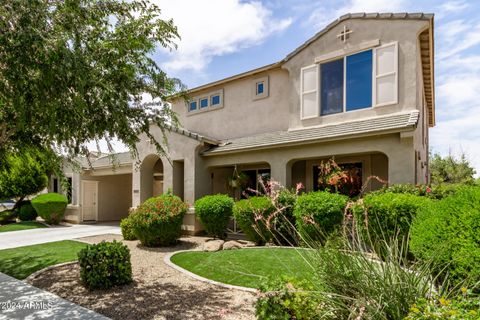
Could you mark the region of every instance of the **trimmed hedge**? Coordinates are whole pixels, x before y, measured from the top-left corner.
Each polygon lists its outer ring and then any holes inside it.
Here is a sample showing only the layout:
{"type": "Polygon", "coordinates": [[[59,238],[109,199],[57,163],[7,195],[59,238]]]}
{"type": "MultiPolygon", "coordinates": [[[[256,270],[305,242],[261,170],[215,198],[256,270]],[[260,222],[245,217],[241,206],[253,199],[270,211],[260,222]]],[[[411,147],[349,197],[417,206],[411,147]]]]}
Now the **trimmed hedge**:
{"type": "Polygon", "coordinates": [[[317,241],[324,243],[330,235],[336,231],[342,223],[345,207],[348,200],[347,196],[342,195],[325,191],[318,191],[300,195],[297,199],[294,212],[298,232],[303,239],[309,241],[317,241]]]}
{"type": "Polygon", "coordinates": [[[462,187],[464,184],[442,184],[430,186],[424,185],[400,184],[394,184],[392,185],[373,192],[369,194],[395,193],[404,194],[408,194],[427,197],[433,199],[442,199],[449,196],[454,194],[458,188],[462,187]]]}
{"type": "Polygon", "coordinates": [[[284,189],[279,192],[278,197],[276,200],[277,204],[277,208],[283,208],[284,210],[277,215],[272,219],[273,229],[271,230],[272,236],[272,241],[277,245],[287,246],[296,245],[298,241],[296,234],[294,210],[297,198],[297,194],[287,189],[284,189]]]}
{"type": "Polygon", "coordinates": [[[196,214],[208,234],[214,237],[225,238],[225,231],[232,216],[234,201],[231,197],[221,194],[209,195],[197,200],[194,205],[196,214]]]}
{"type": "Polygon", "coordinates": [[[401,241],[406,241],[408,236],[411,224],[419,209],[429,204],[432,200],[424,197],[410,194],[388,192],[383,194],[371,194],[366,196],[363,200],[363,206],[354,210],[355,219],[360,231],[366,238],[371,240],[371,244],[376,245],[386,244],[390,245],[395,238],[399,240],[398,246],[402,245],[401,241]]]}
{"type": "Polygon", "coordinates": [[[113,242],[107,242],[103,241],[97,244],[89,245],[78,253],[78,257],[80,268],[80,276],[83,283],[89,290],[100,289],[107,289],[117,285],[127,284],[132,282],[132,268],[130,258],[130,252],[127,246],[114,240],[113,242]]]}
{"type": "MultiPolygon", "coordinates": [[[[457,190],[455,194],[442,200],[434,202],[428,206],[424,206],[418,213],[412,224],[411,233],[410,248],[416,258],[430,262],[432,261],[437,270],[443,273],[443,278],[448,277],[454,286],[466,280],[472,284],[480,281],[480,187],[465,187],[457,190]]],[[[475,289],[480,292],[480,286],[475,289]]]]}
{"type": "Polygon", "coordinates": [[[21,221],[35,221],[38,215],[31,203],[31,201],[25,200],[23,201],[22,201],[18,208],[18,216],[21,221]]]}
{"type": "Polygon", "coordinates": [[[31,203],[40,217],[44,219],[48,224],[59,224],[63,219],[64,215],[68,202],[67,197],[61,194],[55,193],[46,193],[38,196],[31,200],[31,203]]]}
{"type": "Polygon", "coordinates": [[[120,226],[122,235],[125,240],[138,240],[133,231],[134,227],[134,226],[133,222],[131,218],[132,213],[131,215],[125,218],[120,221],[120,226]]]}
{"type": "Polygon", "coordinates": [[[187,212],[188,206],[179,197],[169,194],[164,194],[157,197],[150,198],[140,205],[131,216],[133,227],[133,233],[140,241],[142,245],[150,247],[159,246],[166,246],[175,244],[181,235],[181,227],[185,213],[187,212]]]}
{"type": "Polygon", "coordinates": [[[18,214],[17,210],[9,209],[5,210],[0,212],[0,224],[9,222],[10,221],[14,221],[18,214]]]}
{"type": "Polygon", "coordinates": [[[266,220],[275,210],[275,208],[268,197],[264,197],[256,196],[236,202],[234,206],[233,211],[236,222],[249,240],[254,242],[259,245],[264,244],[271,239],[271,234],[266,225],[266,220]]]}

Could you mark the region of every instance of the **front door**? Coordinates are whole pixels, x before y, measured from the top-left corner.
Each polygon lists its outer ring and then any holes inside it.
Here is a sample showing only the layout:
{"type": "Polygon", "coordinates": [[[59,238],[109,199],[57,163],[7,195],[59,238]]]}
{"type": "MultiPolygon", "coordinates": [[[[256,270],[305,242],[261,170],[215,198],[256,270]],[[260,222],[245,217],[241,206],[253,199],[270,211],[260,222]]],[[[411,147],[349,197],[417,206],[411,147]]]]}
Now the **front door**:
{"type": "Polygon", "coordinates": [[[83,221],[93,221],[97,220],[97,203],[98,185],[98,181],[83,181],[83,201],[82,205],[83,211],[83,221]]]}

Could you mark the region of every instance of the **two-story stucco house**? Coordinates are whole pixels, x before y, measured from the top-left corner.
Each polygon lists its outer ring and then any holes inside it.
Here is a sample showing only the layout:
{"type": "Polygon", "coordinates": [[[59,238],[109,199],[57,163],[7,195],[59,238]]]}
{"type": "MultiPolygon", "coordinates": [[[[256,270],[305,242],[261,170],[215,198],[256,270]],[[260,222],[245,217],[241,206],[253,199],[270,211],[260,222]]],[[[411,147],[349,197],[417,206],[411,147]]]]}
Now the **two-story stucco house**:
{"type": "MultiPolygon", "coordinates": [[[[355,166],[364,182],[372,174],[391,183],[428,183],[428,128],[435,125],[434,90],[434,77],[433,14],[367,14],[361,13],[342,16],[278,62],[189,90],[189,101],[178,98],[172,101],[173,109],[178,115],[181,127],[168,132],[168,158],[157,155],[153,145],[143,136],[138,144],[140,166],[136,166],[128,155],[122,155],[117,171],[112,171],[105,157],[94,161],[92,170],[74,174],[72,193],[71,220],[107,220],[127,214],[127,209],[169,189],[191,204],[197,199],[207,194],[232,193],[227,181],[241,171],[250,179],[250,187],[255,188],[258,177],[271,177],[289,188],[302,181],[307,191],[317,189],[318,164],[323,160],[334,157],[337,163],[355,166]],[[106,209],[112,202],[123,205],[110,214],[106,209]]],[[[192,215],[185,220],[185,228],[191,231],[199,230],[192,215]]],[[[155,136],[161,139],[161,129],[151,128],[155,136]]],[[[376,188],[380,185],[374,180],[368,188],[376,188]]]]}

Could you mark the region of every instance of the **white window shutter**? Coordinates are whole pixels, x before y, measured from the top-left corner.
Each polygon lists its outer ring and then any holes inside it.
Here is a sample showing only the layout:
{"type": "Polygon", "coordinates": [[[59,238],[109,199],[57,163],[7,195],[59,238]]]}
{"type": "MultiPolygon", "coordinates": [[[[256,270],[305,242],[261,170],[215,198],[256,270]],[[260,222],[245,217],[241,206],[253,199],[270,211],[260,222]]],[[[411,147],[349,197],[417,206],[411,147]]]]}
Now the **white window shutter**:
{"type": "Polygon", "coordinates": [[[301,103],[301,119],[317,117],[319,113],[318,92],[318,65],[315,65],[307,67],[301,69],[300,89],[301,103]]]}
{"type": "Polygon", "coordinates": [[[380,106],[394,104],[398,104],[398,42],[395,42],[386,44],[375,49],[375,56],[373,84],[375,106],[380,106]]]}

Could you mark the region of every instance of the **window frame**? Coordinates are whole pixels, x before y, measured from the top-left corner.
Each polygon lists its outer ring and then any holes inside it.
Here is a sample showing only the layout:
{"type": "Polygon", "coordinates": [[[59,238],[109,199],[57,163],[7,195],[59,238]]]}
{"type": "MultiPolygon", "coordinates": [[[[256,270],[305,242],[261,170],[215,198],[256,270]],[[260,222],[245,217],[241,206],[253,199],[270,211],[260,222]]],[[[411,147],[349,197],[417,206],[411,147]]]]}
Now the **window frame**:
{"type": "Polygon", "coordinates": [[[188,113],[198,112],[197,111],[199,110],[198,106],[199,108],[199,103],[198,99],[192,99],[188,101],[187,109],[188,113]],[[195,109],[192,110],[190,106],[192,105],[190,104],[195,102],[196,104],[196,105],[195,109]]]}
{"type": "Polygon", "coordinates": [[[399,90],[399,51],[398,41],[393,41],[385,44],[361,49],[357,51],[347,53],[342,55],[331,57],[327,59],[319,61],[316,60],[314,64],[300,68],[300,119],[303,120],[321,117],[326,117],[333,116],[345,113],[349,113],[367,110],[385,106],[398,104],[399,90]],[[346,80],[347,72],[347,57],[364,52],[366,51],[372,51],[372,102],[370,107],[346,111],[347,104],[347,84],[346,80]],[[342,112],[324,115],[321,114],[320,88],[321,78],[320,68],[322,64],[337,60],[343,59],[343,107],[342,112]],[[316,115],[305,117],[303,115],[303,96],[306,94],[315,92],[314,90],[307,92],[303,92],[303,75],[305,70],[312,68],[316,66],[316,99],[317,110],[316,115]],[[391,75],[395,74],[394,95],[395,99],[393,101],[377,104],[377,79],[391,75]],[[394,46],[394,71],[379,75],[376,74],[377,66],[377,50],[384,48],[394,46]]]}
{"type": "Polygon", "coordinates": [[[373,48],[373,57],[374,61],[373,65],[372,86],[373,93],[372,94],[372,103],[375,107],[379,107],[391,105],[398,104],[399,78],[398,61],[399,57],[398,50],[398,41],[393,41],[377,47],[373,48]],[[393,88],[394,90],[394,100],[378,104],[377,103],[377,79],[380,78],[389,76],[391,75],[395,75],[395,83],[393,88]],[[377,50],[386,48],[394,45],[394,65],[393,70],[394,71],[378,75],[377,74],[377,50]]]}
{"type": "Polygon", "coordinates": [[[205,110],[209,108],[210,106],[209,99],[210,99],[208,95],[206,96],[202,96],[199,98],[198,99],[199,103],[198,106],[198,110],[205,110]],[[201,106],[201,104],[203,100],[206,100],[207,101],[207,105],[204,107],[201,106]]]}
{"type": "Polygon", "coordinates": [[[223,88],[219,89],[202,94],[198,96],[195,96],[191,99],[190,99],[186,105],[187,110],[186,115],[189,116],[201,113],[215,110],[220,109],[224,107],[224,92],[223,88]],[[213,96],[219,96],[220,104],[212,105],[211,101],[213,96]],[[190,102],[197,102],[197,109],[193,110],[190,110],[190,102]],[[206,99],[208,104],[206,107],[201,108],[200,105],[201,100],[203,100],[206,99]]]}
{"type": "Polygon", "coordinates": [[[314,64],[301,68],[300,73],[300,115],[301,120],[312,119],[320,116],[320,109],[319,92],[320,76],[319,72],[320,64],[314,64]],[[303,113],[304,105],[304,100],[303,98],[305,94],[310,94],[312,93],[316,93],[315,105],[317,106],[315,115],[304,117],[304,111],[303,113]],[[304,91],[304,72],[309,69],[315,68],[316,78],[315,90],[304,91]]]}
{"type": "Polygon", "coordinates": [[[269,97],[269,77],[267,74],[266,76],[255,78],[253,80],[252,93],[253,101],[258,100],[269,97]],[[263,83],[263,92],[259,94],[257,93],[258,91],[258,85],[259,83],[263,83]]]}

